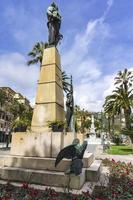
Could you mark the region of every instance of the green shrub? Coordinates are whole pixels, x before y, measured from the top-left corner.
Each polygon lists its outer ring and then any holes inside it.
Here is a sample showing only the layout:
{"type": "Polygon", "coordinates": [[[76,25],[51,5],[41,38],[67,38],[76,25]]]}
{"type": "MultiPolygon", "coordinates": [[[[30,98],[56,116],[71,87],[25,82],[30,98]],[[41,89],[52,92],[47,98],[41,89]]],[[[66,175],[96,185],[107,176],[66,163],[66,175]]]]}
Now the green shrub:
{"type": "Polygon", "coordinates": [[[53,132],[62,132],[64,130],[65,126],[65,122],[57,120],[53,121],[48,121],[48,127],[52,129],[53,132]]]}
{"type": "Polygon", "coordinates": [[[113,141],[116,145],[120,145],[122,142],[122,140],[120,136],[119,135],[115,135],[114,137],[113,135],[113,141]]]}

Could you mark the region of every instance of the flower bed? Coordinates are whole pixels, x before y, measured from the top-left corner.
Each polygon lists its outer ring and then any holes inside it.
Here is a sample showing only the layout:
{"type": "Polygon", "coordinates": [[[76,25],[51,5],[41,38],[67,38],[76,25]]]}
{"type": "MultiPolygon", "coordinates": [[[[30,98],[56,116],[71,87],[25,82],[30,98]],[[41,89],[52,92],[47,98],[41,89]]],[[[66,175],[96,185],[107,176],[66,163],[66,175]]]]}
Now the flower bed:
{"type": "Polygon", "coordinates": [[[77,195],[69,193],[57,193],[54,189],[48,188],[42,191],[42,190],[35,189],[31,187],[26,183],[25,183],[20,187],[16,187],[8,183],[5,185],[0,185],[0,200],[92,200],[92,199],[88,192],[84,192],[83,194],[77,196],[77,195]]]}
{"type": "Polygon", "coordinates": [[[38,190],[29,186],[27,183],[23,183],[21,187],[16,187],[8,183],[5,185],[0,185],[0,200],[133,200],[133,165],[130,163],[126,164],[122,162],[116,162],[113,160],[111,161],[107,159],[106,159],[102,162],[107,166],[109,166],[109,169],[110,173],[108,177],[109,179],[109,183],[107,187],[100,186],[96,186],[94,189],[93,194],[89,194],[89,192],[84,192],[80,195],[77,195],[69,193],[57,193],[54,189],[48,188],[42,191],[43,190],[38,190]]]}
{"type": "Polygon", "coordinates": [[[105,196],[107,199],[120,200],[133,200],[133,165],[130,163],[127,164],[123,162],[116,162],[116,161],[112,159],[111,161],[107,159],[106,159],[102,162],[105,164],[108,166],[109,166],[110,175],[109,176],[109,182],[108,187],[104,188],[103,189],[101,196],[104,200],[105,196]]]}

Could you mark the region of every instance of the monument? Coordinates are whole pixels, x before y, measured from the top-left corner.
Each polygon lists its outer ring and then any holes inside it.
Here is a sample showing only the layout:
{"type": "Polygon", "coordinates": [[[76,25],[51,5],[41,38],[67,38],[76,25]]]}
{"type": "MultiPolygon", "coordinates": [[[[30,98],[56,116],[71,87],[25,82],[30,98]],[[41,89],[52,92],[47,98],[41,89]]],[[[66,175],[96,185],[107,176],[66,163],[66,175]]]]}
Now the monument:
{"type": "Polygon", "coordinates": [[[34,132],[42,132],[47,130],[48,125],[48,121],[64,121],[64,101],[62,84],[61,69],[60,56],[58,51],[56,47],[58,43],[63,36],[60,34],[61,20],[61,15],[59,14],[58,7],[55,3],[53,3],[48,7],[47,12],[47,16],[48,20],[47,24],[49,33],[48,38],[48,48],[44,49],[42,63],[41,69],[36,98],[36,104],[34,110],[31,129],[34,132]]]}
{"type": "MultiPolygon", "coordinates": [[[[36,102],[33,115],[31,128],[31,132],[23,132],[13,133],[12,138],[11,148],[10,155],[6,156],[6,158],[3,158],[3,163],[1,167],[0,174],[1,178],[6,180],[15,181],[28,182],[32,183],[45,185],[50,186],[67,187],[69,183],[69,188],[80,189],[86,180],[90,180],[93,179],[93,181],[97,180],[99,173],[100,163],[98,166],[94,160],[94,156],[91,152],[84,155],[83,162],[83,168],[82,173],[77,176],[75,175],[65,175],[65,171],[70,167],[72,161],[63,159],[61,163],[55,168],[55,159],[61,149],[71,144],[74,138],[74,134],[70,133],[65,134],[64,132],[53,132],[49,129],[48,125],[48,121],[53,121],[57,120],[64,121],[65,117],[64,108],[64,103],[63,90],[62,86],[60,56],[58,51],[57,46],[59,42],[63,37],[60,33],[61,21],[61,16],[59,13],[58,6],[54,3],[52,3],[47,10],[48,23],[47,24],[49,33],[48,42],[47,48],[44,49],[42,63],[39,78],[37,91],[36,98],[36,102]],[[92,175],[92,170],[93,172],[93,178],[92,175]],[[97,166],[98,168],[94,167],[97,166]]],[[[70,101],[69,123],[70,123],[73,109],[73,89],[71,88],[70,94],[67,96],[70,101]]]]}
{"type": "Polygon", "coordinates": [[[61,73],[61,65],[60,56],[57,48],[56,47],[59,42],[61,38],[61,34],[59,32],[61,25],[61,17],[59,13],[57,5],[53,3],[47,8],[48,26],[48,33],[49,31],[47,48],[44,48],[42,61],[37,90],[36,97],[36,103],[34,108],[31,126],[31,132],[25,134],[21,133],[15,133],[13,136],[12,141],[11,154],[14,155],[29,156],[52,157],[56,157],[59,150],[73,141],[75,135],[64,135],[63,132],[58,132],[56,133],[51,131],[48,124],[50,122],[60,121],[64,122],[65,118],[64,107],[64,101],[62,81],[61,73]],[[21,139],[21,144],[20,142],[21,139]]]}
{"type": "Polygon", "coordinates": [[[91,118],[91,125],[90,132],[91,134],[95,134],[95,130],[94,119],[94,115],[92,113],[91,118]]]}

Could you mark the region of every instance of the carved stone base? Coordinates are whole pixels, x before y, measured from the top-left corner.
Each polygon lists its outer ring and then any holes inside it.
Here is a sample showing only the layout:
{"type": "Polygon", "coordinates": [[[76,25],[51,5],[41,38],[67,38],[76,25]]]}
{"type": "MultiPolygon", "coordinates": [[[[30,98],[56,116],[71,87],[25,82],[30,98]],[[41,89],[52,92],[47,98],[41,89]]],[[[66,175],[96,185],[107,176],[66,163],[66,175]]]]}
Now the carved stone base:
{"type": "Polygon", "coordinates": [[[74,134],[73,133],[69,133],[65,134],[62,132],[44,132],[40,133],[32,132],[17,132],[12,135],[11,151],[11,155],[26,156],[32,157],[30,156],[38,157],[47,157],[49,158],[56,157],[59,152],[62,148],[71,144],[74,138],[74,134]]]}

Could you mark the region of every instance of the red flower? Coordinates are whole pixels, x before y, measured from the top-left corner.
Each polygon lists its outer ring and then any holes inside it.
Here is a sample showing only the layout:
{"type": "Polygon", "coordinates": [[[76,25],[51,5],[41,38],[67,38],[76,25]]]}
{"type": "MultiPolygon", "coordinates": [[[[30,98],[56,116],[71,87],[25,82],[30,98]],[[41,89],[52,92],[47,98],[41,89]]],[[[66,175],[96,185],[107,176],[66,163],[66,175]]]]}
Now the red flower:
{"type": "Polygon", "coordinates": [[[95,199],[93,200],[102,200],[99,196],[95,196],[95,199]]]}
{"type": "Polygon", "coordinates": [[[74,194],[72,194],[72,200],[77,200],[77,196],[74,194]]]}
{"type": "Polygon", "coordinates": [[[113,158],[112,161],[113,162],[115,163],[115,160],[113,158]]]}
{"type": "Polygon", "coordinates": [[[129,175],[129,171],[127,170],[126,169],[126,174],[129,175]]]}
{"type": "Polygon", "coordinates": [[[34,191],[34,195],[37,196],[39,192],[36,188],[34,191]]]}
{"type": "Polygon", "coordinates": [[[128,187],[133,188],[133,183],[129,184],[128,183],[128,187]]]}
{"type": "Polygon", "coordinates": [[[37,197],[37,196],[39,192],[37,189],[32,188],[31,187],[30,192],[31,197],[37,197]]]}
{"type": "Polygon", "coordinates": [[[82,193],[84,197],[88,197],[89,195],[89,191],[85,192],[83,191],[82,193]]]}
{"type": "Polygon", "coordinates": [[[26,189],[30,188],[29,187],[28,183],[23,183],[22,188],[26,189]]]}
{"type": "Polygon", "coordinates": [[[118,196],[118,193],[116,192],[112,192],[112,197],[114,198],[118,196]]]}

